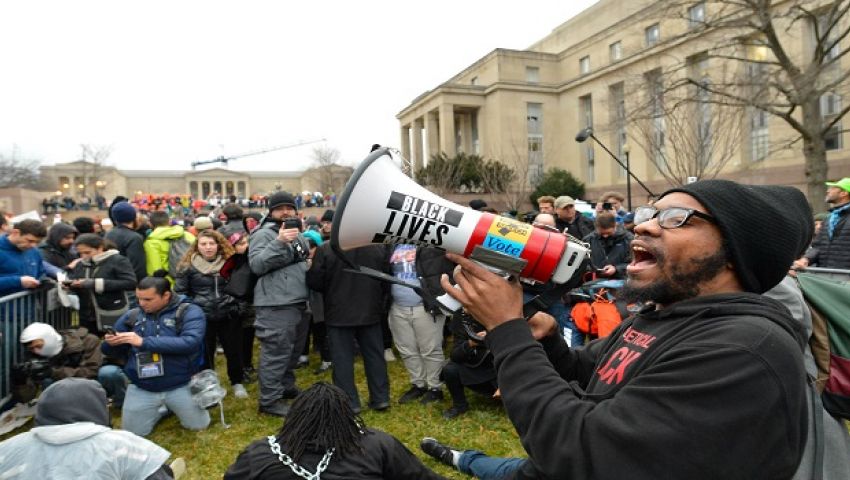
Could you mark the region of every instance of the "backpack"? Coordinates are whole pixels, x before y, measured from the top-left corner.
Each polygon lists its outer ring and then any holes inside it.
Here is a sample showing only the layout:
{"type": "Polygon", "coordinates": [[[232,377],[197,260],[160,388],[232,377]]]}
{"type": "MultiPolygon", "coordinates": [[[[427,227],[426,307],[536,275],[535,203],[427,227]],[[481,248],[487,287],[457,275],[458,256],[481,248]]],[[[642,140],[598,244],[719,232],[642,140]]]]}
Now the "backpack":
{"type": "Polygon", "coordinates": [[[178,238],[173,240],[169,240],[168,261],[168,266],[167,270],[170,277],[172,278],[176,278],[178,271],[177,267],[186,254],[193,245],[188,241],[186,241],[185,234],[178,238]]]}
{"type": "Polygon", "coordinates": [[[834,280],[813,274],[799,272],[796,277],[812,315],[813,332],[809,342],[818,370],[816,384],[824,407],[832,416],[846,420],[850,419],[850,318],[847,314],[850,310],[850,282],[834,280]]]}

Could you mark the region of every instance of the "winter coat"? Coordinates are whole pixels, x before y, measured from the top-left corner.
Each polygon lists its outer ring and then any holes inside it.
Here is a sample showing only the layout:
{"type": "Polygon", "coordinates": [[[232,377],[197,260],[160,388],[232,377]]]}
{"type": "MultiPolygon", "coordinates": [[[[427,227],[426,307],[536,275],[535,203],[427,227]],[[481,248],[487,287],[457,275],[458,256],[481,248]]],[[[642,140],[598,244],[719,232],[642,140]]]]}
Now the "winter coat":
{"type": "Polygon", "coordinates": [[[126,345],[111,346],[104,341],[101,347],[103,352],[111,357],[127,358],[127,362],[124,368],[124,372],[133,384],[142,389],[153,392],[169,391],[187,384],[191,378],[199,369],[206,324],[203,311],[183,296],[172,294],[172,300],[159,312],[148,314],[141,310],[132,309],[117,321],[114,328],[118,332],[133,331],[144,338],[141,347],[133,347],[126,345]],[[156,353],[162,356],[164,375],[159,377],[140,379],[137,372],[137,353],[142,351],[156,353]],[[190,303],[183,313],[181,330],[177,331],[177,308],[182,303],[190,303]],[[129,317],[132,311],[138,311],[135,324],[128,325],[129,317]]]}
{"type": "MultiPolygon", "coordinates": [[[[310,289],[323,293],[324,318],[327,325],[331,327],[346,327],[372,325],[380,322],[387,316],[386,303],[389,292],[389,284],[363,275],[343,271],[347,266],[330,247],[330,243],[326,242],[322,246],[317,248],[310,269],[307,273],[307,283],[310,289]]],[[[354,264],[389,273],[386,248],[380,245],[370,245],[346,251],[346,255],[354,264]]]]}
{"type": "MultiPolygon", "coordinates": [[[[421,247],[417,247],[416,252],[415,267],[417,276],[420,281],[420,285],[427,294],[422,299],[423,305],[428,312],[434,315],[442,313],[439,305],[436,301],[436,298],[445,293],[440,283],[441,274],[448,274],[451,280],[455,264],[447,259],[445,251],[437,248],[421,247]]],[[[387,248],[388,254],[388,262],[393,253],[393,247],[387,248]]]]}
{"type": "Polygon", "coordinates": [[[251,234],[248,253],[250,268],[258,278],[254,293],[254,307],[305,304],[308,299],[308,292],[305,277],[308,267],[306,261],[309,246],[301,234],[292,242],[286,243],[276,240],[280,226],[277,222],[268,221],[251,234]],[[296,242],[303,253],[299,253],[295,246],[296,242]]]}
{"type": "MultiPolygon", "coordinates": [[[[224,292],[229,282],[226,278],[222,277],[219,270],[214,269],[205,273],[201,272],[194,264],[190,264],[179,269],[175,282],[174,292],[180,295],[184,295],[189,298],[202,309],[208,322],[223,321],[237,316],[239,311],[239,302],[232,296],[224,292]]],[[[200,262],[206,262],[201,257],[200,262]]]]}
{"type": "Polygon", "coordinates": [[[802,358],[803,331],[782,304],[760,295],[741,292],[699,297],[671,304],[660,310],[645,310],[625,322],[610,336],[571,350],[557,334],[535,341],[524,319],[511,320],[491,330],[485,339],[494,356],[505,408],[530,458],[512,478],[650,479],[667,478],[696,480],[721,479],[771,480],[792,478],[799,463],[806,438],[806,375],[802,358]]]}
{"type": "Polygon", "coordinates": [[[21,284],[21,277],[26,276],[30,276],[40,280],[44,275],[45,271],[42,264],[43,260],[38,248],[33,248],[23,251],[19,250],[16,246],[9,241],[7,234],[0,237],[0,297],[25,290],[21,284]]]}
{"type": "MultiPolygon", "coordinates": [[[[445,478],[430,470],[399,441],[387,433],[367,427],[360,441],[362,454],[342,456],[336,454],[332,456],[327,468],[321,475],[322,480],[377,480],[381,479],[434,480],[445,478]]],[[[298,480],[302,478],[281,462],[277,455],[273,454],[266,438],[252,443],[240,453],[234,464],[230,466],[224,476],[224,480],[298,480]]],[[[297,464],[314,473],[325,452],[307,450],[297,464]]]]}
{"type": "Polygon", "coordinates": [[[128,259],[119,254],[118,250],[108,250],[89,259],[78,262],[68,278],[73,279],[83,279],[82,288],[73,290],[80,297],[80,319],[90,325],[96,322],[96,312],[95,303],[100,310],[112,311],[121,310],[128,306],[127,292],[135,289],[137,281],[131,265],[128,259]]]}
{"type": "Polygon", "coordinates": [[[850,215],[850,208],[842,212],[834,230],[833,236],[830,240],[828,233],[828,220],[824,221],[818,234],[815,238],[810,249],[806,252],[805,256],[809,261],[811,266],[815,266],[825,268],[850,269],[850,221],[847,220],[850,215]]]}
{"type": "Polygon", "coordinates": [[[169,270],[169,261],[168,257],[171,241],[176,240],[182,237],[192,245],[195,241],[195,237],[191,234],[185,231],[183,227],[179,225],[164,227],[157,227],[152,231],[143,244],[146,257],[146,271],[147,275],[151,275],[158,270],[169,270]]]}
{"type": "Polygon", "coordinates": [[[70,270],[67,265],[78,257],[70,248],[64,250],[59,244],[62,239],[70,234],[77,234],[77,229],[73,226],[61,222],[52,225],[48,231],[47,237],[38,247],[43,259],[50,264],[56,267],[66,271],[70,270]]]}
{"type": "Polygon", "coordinates": [[[112,241],[116,245],[119,252],[129,260],[133,268],[137,281],[141,280],[147,276],[146,265],[146,255],[144,247],[144,238],[137,232],[123,225],[119,224],[105,234],[105,239],[112,241]]]}
{"type": "Polygon", "coordinates": [[[556,214],[556,228],[563,233],[568,233],[578,239],[582,239],[593,232],[595,228],[593,220],[576,211],[576,215],[572,222],[568,222],[561,219],[556,214]]]}
{"type": "Polygon", "coordinates": [[[468,336],[461,321],[461,315],[457,314],[452,317],[450,324],[453,340],[453,347],[450,353],[450,360],[459,366],[458,371],[461,382],[465,385],[479,384],[496,380],[496,372],[493,362],[493,356],[485,344],[480,344],[476,346],[470,346],[468,336]]]}
{"type": "Polygon", "coordinates": [[[621,227],[617,227],[614,234],[606,238],[602,238],[596,231],[584,237],[583,241],[590,244],[591,256],[591,268],[600,269],[608,265],[613,265],[616,269],[616,273],[611,278],[625,278],[625,271],[627,266],[631,261],[631,250],[630,245],[634,237],[632,234],[621,227]]]}

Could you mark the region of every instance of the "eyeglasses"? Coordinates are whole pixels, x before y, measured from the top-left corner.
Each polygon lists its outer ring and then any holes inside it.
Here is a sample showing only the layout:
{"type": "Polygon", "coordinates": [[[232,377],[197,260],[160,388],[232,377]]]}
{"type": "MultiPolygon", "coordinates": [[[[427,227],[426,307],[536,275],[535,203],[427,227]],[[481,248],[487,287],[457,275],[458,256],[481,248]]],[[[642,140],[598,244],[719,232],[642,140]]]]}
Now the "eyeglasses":
{"type": "Polygon", "coordinates": [[[709,215],[692,209],[677,207],[673,207],[659,210],[654,207],[646,206],[636,208],[635,212],[634,221],[635,225],[641,224],[654,218],[658,219],[659,227],[667,229],[673,229],[681,227],[687,223],[693,217],[697,217],[703,219],[712,223],[716,223],[716,219],[709,215]]]}

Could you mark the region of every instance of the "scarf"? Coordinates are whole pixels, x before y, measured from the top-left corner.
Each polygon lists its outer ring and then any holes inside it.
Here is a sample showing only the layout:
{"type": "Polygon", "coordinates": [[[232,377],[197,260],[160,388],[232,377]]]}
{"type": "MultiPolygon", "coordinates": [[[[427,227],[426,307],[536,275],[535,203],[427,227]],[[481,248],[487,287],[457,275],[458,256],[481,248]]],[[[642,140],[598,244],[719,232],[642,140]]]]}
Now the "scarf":
{"type": "Polygon", "coordinates": [[[832,240],[835,228],[839,222],[841,214],[846,211],[850,208],[850,203],[849,203],[842,206],[833,208],[830,212],[828,219],[828,235],[830,240],[832,240]]]}
{"type": "Polygon", "coordinates": [[[196,253],[191,256],[191,265],[202,274],[218,274],[225,262],[225,260],[220,254],[212,261],[205,260],[202,255],[196,253]]]}

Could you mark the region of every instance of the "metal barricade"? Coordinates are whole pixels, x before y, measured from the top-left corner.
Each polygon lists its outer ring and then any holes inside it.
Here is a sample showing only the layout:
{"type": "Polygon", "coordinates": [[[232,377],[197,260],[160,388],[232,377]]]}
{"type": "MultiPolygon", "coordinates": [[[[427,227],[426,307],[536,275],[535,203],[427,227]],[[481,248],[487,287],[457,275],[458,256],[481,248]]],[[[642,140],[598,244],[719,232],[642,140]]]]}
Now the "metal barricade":
{"type": "Polygon", "coordinates": [[[20,332],[33,322],[41,322],[49,324],[58,330],[70,328],[76,320],[76,311],[61,305],[56,297],[55,291],[42,289],[34,291],[26,291],[0,297],[0,406],[4,403],[11,390],[10,375],[12,366],[21,361],[24,357],[25,347],[19,343],[20,332]]]}

